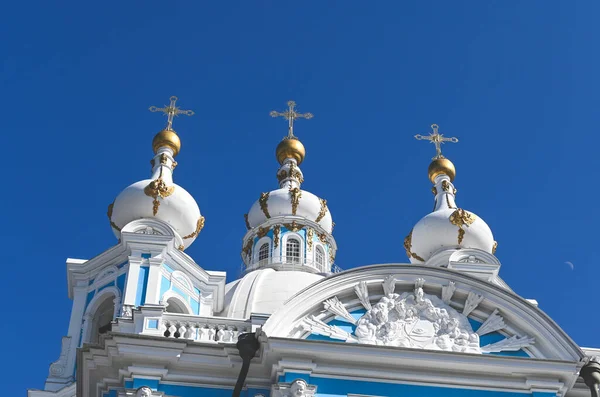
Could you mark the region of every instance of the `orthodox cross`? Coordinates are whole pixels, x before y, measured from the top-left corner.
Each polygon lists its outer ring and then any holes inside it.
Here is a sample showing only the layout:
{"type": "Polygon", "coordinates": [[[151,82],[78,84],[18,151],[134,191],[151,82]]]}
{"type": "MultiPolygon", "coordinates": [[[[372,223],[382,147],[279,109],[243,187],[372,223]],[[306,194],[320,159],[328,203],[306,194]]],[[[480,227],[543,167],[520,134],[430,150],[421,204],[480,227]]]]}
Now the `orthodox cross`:
{"type": "Polygon", "coordinates": [[[168,118],[166,130],[173,130],[172,128],[173,118],[178,115],[183,114],[189,116],[191,116],[195,113],[191,110],[183,110],[175,106],[176,102],[179,99],[175,96],[171,96],[169,105],[162,108],[158,108],[155,106],[148,107],[151,112],[161,112],[167,115],[168,118]]]}
{"type": "Polygon", "coordinates": [[[438,128],[439,128],[437,124],[432,124],[431,127],[434,133],[430,133],[427,137],[419,134],[415,135],[416,140],[427,140],[434,144],[436,148],[436,155],[433,160],[441,158],[445,158],[444,157],[441,152],[441,144],[446,142],[457,143],[458,139],[455,137],[447,138],[443,137],[443,135],[438,133],[438,128]]]}
{"type": "Polygon", "coordinates": [[[294,120],[300,118],[311,119],[314,115],[310,113],[306,113],[302,114],[296,112],[295,108],[296,104],[294,101],[287,101],[288,108],[289,109],[283,112],[271,111],[269,116],[276,117],[283,117],[288,120],[289,124],[288,138],[294,138],[293,130],[293,126],[294,120]]]}

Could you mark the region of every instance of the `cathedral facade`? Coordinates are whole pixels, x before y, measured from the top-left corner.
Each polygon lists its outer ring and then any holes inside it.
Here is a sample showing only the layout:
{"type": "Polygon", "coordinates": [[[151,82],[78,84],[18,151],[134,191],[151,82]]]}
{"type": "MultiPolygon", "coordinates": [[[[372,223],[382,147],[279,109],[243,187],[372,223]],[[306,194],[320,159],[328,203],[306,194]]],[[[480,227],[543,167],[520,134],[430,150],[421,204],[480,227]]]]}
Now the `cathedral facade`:
{"type": "Polygon", "coordinates": [[[245,216],[247,228],[240,253],[245,267],[240,279],[227,282],[225,272],[200,267],[185,251],[204,229],[204,219],[194,198],[173,180],[180,140],[172,125],[174,115],[193,113],[177,107],[175,96],[167,107],[149,109],[167,114],[168,125],[153,138],[152,176],[124,189],[107,208],[108,221],[119,243],[90,260],[67,259],[68,293],[73,303],[67,335],[62,338],[60,356],[50,366],[44,390],[28,390],[28,397],[215,397],[470,396],[503,397],[598,396],[600,380],[600,349],[581,348],[531,300],[520,297],[502,280],[493,232],[481,217],[457,205],[454,164],[441,154],[441,144],[458,140],[441,136],[435,124],[431,135],[415,137],[436,144],[436,154],[428,169],[432,187],[434,210],[420,219],[404,240],[408,263],[373,265],[342,271],[335,264],[337,245],[333,234],[334,222],[326,200],[302,189],[305,148],[294,132],[294,120],[313,116],[299,113],[291,100],[286,111],[270,113],[288,120],[288,133],[276,148],[278,189],[262,193],[245,216]]]}

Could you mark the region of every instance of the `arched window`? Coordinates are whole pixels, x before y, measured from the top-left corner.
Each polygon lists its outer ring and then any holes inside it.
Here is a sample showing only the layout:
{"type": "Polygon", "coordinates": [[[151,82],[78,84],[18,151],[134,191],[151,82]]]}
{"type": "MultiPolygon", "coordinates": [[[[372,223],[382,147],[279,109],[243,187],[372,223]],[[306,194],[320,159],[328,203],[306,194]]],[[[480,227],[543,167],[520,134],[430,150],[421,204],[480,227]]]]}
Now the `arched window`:
{"type": "Polygon", "coordinates": [[[92,321],[92,331],[90,339],[90,343],[97,343],[99,339],[99,336],[111,330],[114,313],[114,296],[108,296],[100,305],[94,314],[92,321]]]}
{"type": "Polygon", "coordinates": [[[297,239],[293,238],[288,238],[286,244],[286,261],[289,263],[300,263],[300,243],[297,239]]]}
{"type": "Polygon", "coordinates": [[[325,254],[323,249],[321,246],[317,246],[315,252],[315,261],[318,268],[323,271],[325,270],[325,254]]]}
{"type": "Polygon", "coordinates": [[[269,244],[267,241],[260,246],[258,254],[258,258],[259,262],[261,262],[267,260],[269,257],[269,244]]]}
{"type": "Polygon", "coordinates": [[[176,299],[171,298],[167,300],[167,305],[166,312],[170,313],[187,314],[188,314],[186,308],[177,301],[176,299]]]}

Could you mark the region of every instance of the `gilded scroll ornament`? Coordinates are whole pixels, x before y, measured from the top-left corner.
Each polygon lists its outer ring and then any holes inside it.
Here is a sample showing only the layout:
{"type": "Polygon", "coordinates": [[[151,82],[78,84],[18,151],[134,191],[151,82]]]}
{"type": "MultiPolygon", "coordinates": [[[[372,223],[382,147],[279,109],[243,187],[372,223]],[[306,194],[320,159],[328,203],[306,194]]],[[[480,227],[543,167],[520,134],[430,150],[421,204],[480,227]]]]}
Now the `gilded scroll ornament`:
{"type": "Polygon", "coordinates": [[[114,202],[110,204],[109,205],[107,211],[107,215],[109,219],[110,225],[114,228],[119,231],[121,231],[121,227],[120,229],[112,220],[112,216],[114,204],[114,202]]]}
{"type": "Polygon", "coordinates": [[[188,235],[183,237],[183,239],[187,239],[196,237],[201,231],[203,229],[205,222],[205,218],[202,216],[201,215],[197,222],[196,228],[194,232],[188,235]]]}
{"type": "Polygon", "coordinates": [[[312,228],[308,228],[306,237],[307,249],[308,251],[312,251],[313,243],[314,231],[312,228]]]}
{"type": "Polygon", "coordinates": [[[144,188],[144,193],[148,196],[153,198],[153,215],[157,214],[160,203],[157,197],[163,198],[163,199],[169,196],[174,192],[175,186],[167,186],[163,179],[159,176],[156,180],[154,180],[148,185],[144,188]]]}
{"type": "Polygon", "coordinates": [[[445,194],[446,201],[448,208],[456,208],[452,206],[449,199],[449,194],[445,194]]]}
{"type": "Polygon", "coordinates": [[[288,175],[286,170],[280,170],[277,174],[277,178],[279,182],[280,182],[287,178],[287,174],[288,175]]]}
{"type": "Polygon", "coordinates": [[[242,252],[246,255],[244,256],[249,256],[252,248],[253,243],[253,239],[249,239],[245,245],[242,249],[242,252]]]}
{"type": "Polygon", "coordinates": [[[296,232],[300,230],[305,226],[301,224],[300,224],[295,221],[294,221],[290,224],[283,224],[284,227],[291,231],[296,232]]]}
{"type": "Polygon", "coordinates": [[[323,243],[326,243],[327,241],[327,234],[325,233],[318,233],[319,240],[323,243]]]}
{"type": "Polygon", "coordinates": [[[335,260],[335,255],[333,249],[330,248],[329,251],[330,266],[331,264],[332,266],[335,260]]]}
{"type": "Polygon", "coordinates": [[[184,245],[179,245],[178,248],[180,251],[184,251],[185,248],[184,245]]]}
{"type": "Polygon", "coordinates": [[[248,231],[249,229],[250,231],[251,227],[249,223],[248,216],[247,212],[245,215],[244,213],[244,215],[245,224],[248,231]]]}
{"type": "Polygon", "coordinates": [[[450,185],[448,181],[447,180],[443,180],[441,186],[442,184],[442,189],[444,192],[448,192],[450,189],[450,185]]]}
{"type": "Polygon", "coordinates": [[[320,198],[319,197],[320,205],[320,210],[316,219],[314,221],[318,223],[321,219],[322,220],[326,213],[328,209],[327,206],[327,200],[320,198]]]}
{"type": "Polygon", "coordinates": [[[160,164],[162,165],[166,165],[168,160],[168,156],[164,153],[161,153],[160,157],[159,155],[160,164]]]}
{"type": "Polygon", "coordinates": [[[302,191],[297,187],[293,187],[295,188],[290,188],[289,191],[291,197],[292,215],[296,215],[297,210],[299,203],[299,201],[302,196],[302,191]]]}
{"type": "Polygon", "coordinates": [[[498,242],[496,241],[495,240],[492,248],[492,254],[495,254],[498,246],[498,242]]]}
{"type": "Polygon", "coordinates": [[[449,221],[454,225],[461,227],[464,225],[468,226],[472,224],[477,217],[473,214],[458,207],[450,216],[449,221]]]}
{"type": "Polygon", "coordinates": [[[261,198],[260,196],[259,203],[260,207],[267,219],[269,219],[270,215],[268,209],[268,204],[269,192],[265,192],[267,193],[261,193],[261,198]]]}
{"type": "Polygon", "coordinates": [[[423,262],[425,262],[425,260],[421,257],[415,253],[411,252],[412,248],[412,234],[413,230],[411,229],[410,233],[405,237],[404,243],[404,247],[406,251],[407,256],[410,260],[411,257],[423,262]]]}
{"type": "Polygon", "coordinates": [[[436,196],[437,194],[437,190],[435,186],[432,186],[431,190],[433,195],[436,196]]]}
{"type": "Polygon", "coordinates": [[[460,245],[462,242],[464,238],[465,233],[464,229],[460,228],[458,230],[458,244],[460,245]]]}
{"type": "Polygon", "coordinates": [[[273,228],[273,243],[275,248],[278,247],[279,243],[280,233],[280,226],[278,225],[273,228]]]}
{"type": "Polygon", "coordinates": [[[268,227],[259,227],[257,233],[257,237],[260,238],[264,237],[269,232],[270,228],[268,227]]]}

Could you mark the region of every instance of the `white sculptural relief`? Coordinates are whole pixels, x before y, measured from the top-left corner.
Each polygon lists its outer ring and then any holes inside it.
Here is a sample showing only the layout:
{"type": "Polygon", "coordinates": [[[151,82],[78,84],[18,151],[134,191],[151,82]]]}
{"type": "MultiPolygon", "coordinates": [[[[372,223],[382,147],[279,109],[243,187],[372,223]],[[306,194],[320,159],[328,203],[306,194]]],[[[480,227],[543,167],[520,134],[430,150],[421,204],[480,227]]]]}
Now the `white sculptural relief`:
{"type": "Polygon", "coordinates": [[[291,384],[287,383],[273,385],[272,393],[270,394],[274,397],[311,397],[315,395],[316,390],[316,386],[310,385],[303,379],[295,379],[291,384]]]}
{"type": "Polygon", "coordinates": [[[425,279],[416,279],[413,292],[395,293],[395,279],[386,276],[382,284],[386,293],[376,304],[371,304],[366,283],[362,280],[354,289],[362,305],[368,311],[356,321],[337,297],[330,298],[324,302],[325,309],[337,318],[354,326],[353,331],[348,332],[337,326],[332,326],[313,316],[305,317],[301,325],[305,331],[352,343],[356,343],[481,354],[504,351],[515,351],[533,344],[534,338],[514,336],[480,348],[479,336],[502,329],[507,325],[495,309],[478,331],[474,332],[467,317],[483,300],[483,296],[470,291],[462,314],[450,306],[449,301],[457,286],[452,282],[442,288],[443,300],[436,296],[424,294],[423,287],[425,279]]]}
{"type": "Polygon", "coordinates": [[[152,391],[149,387],[145,386],[138,388],[136,392],[136,397],[151,397],[152,395],[152,391]]]}
{"type": "Polygon", "coordinates": [[[400,295],[395,293],[387,294],[358,320],[355,335],[360,343],[437,350],[477,353],[481,353],[479,345],[479,337],[472,329],[466,317],[455,310],[435,296],[425,295],[422,287],[423,281],[418,279],[413,293],[404,293],[400,295]]]}

